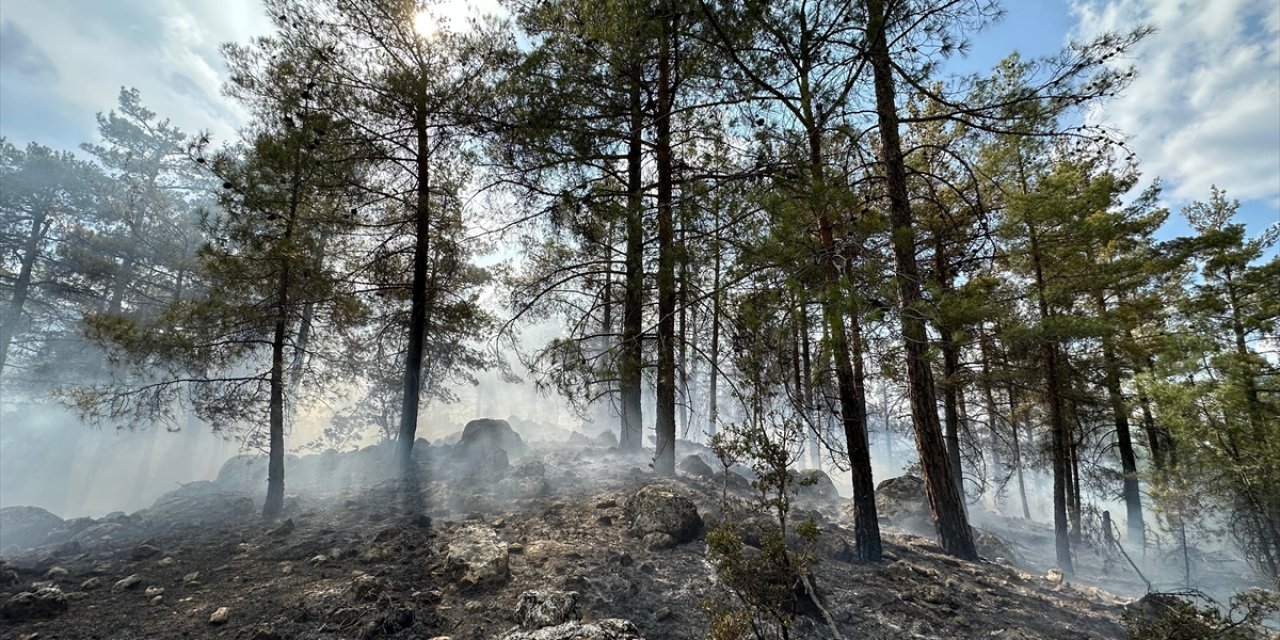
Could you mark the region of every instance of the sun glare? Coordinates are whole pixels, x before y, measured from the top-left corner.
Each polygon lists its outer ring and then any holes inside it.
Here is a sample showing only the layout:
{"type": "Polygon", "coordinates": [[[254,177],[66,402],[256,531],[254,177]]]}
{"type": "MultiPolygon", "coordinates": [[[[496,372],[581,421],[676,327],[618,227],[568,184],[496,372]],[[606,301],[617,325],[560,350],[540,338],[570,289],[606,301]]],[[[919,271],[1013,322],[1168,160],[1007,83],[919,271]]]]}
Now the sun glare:
{"type": "Polygon", "coordinates": [[[428,10],[424,9],[415,14],[414,19],[414,28],[418,35],[425,38],[430,36],[439,29],[438,19],[428,10]]]}

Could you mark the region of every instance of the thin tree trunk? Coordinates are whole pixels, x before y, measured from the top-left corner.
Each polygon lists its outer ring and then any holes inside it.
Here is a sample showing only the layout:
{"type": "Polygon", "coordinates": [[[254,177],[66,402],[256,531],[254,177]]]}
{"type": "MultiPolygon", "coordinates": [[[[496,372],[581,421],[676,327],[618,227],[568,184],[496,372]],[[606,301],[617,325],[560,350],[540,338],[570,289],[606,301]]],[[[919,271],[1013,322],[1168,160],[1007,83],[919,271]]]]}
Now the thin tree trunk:
{"type": "Polygon", "coordinates": [[[415,245],[414,249],[410,315],[403,378],[402,405],[397,440],[397,452],[401,472],[409,474],[413,466],[412,449],[416,436],[423,367],[428,299],[428,273],[430,246],[430,152],[425,98],[421,98],[414,111],[414,127],[416,135],[416,173],[417,181],[415,215],[415,245]]]}
{"type": "MultiPolygon", "coordinates": [[[[1053,465],[1053,502],[1056,554],[1060,569],[1067,574],[1074,574],[1071,553],[1067,511],[1068,507],[1069,460],[1067,427],[1065,421],[1060,380],[1058,343],[1048,336],[1041,338],[1046,381],[1046,392],[1049,406],[1053,465]]],[[[1046,287],[1040,251],[1038,234],[1031,223],[1027,222],[1034,272],[1041,327],[1051,316],[1045,292],[1046,287]]]]}
{"type": "Polygon", "coordinates": [[[16,336],[30,288],[34,267],[38,257],[40,244],[46,236],[51,225],[47,209],[41,209],[40,213],[33,214],[30,231],[24,244],[22,260],[18,275],[14,283],[12,300],[0,325],[0,374],[3,374],[12,340],[16,336]]]}
{"type": "Polygon", "coordinates": [[[934,382],[927,356],[928,338],[921,302],[920,278],[915,251],[915,230],[900,139],[892,63],[887,38],[888,14],[885,0],[868,0],[868,58],[873,71],[880,136],[881,158],[889,199],[902,337],[906,356],[906,376],[912,408],[914,429],[929,502],[942,548],[949,554],[968,559],[978,559],[976,549],[954,476],[949,465],[937,413],[934,382]]]}
{"type": "MultiPolygon", "coordinates": [[[[1127,535],[1129,542],[1141,545],[1145,538],[1145,527],[1137,474],[1136,459],[1129,425],[1129,410],[1124,401],[1122,394],[1119,363],[1115,351],[1114,342],[1110,336],[1104,336],[1102,343],[1105,378],[1105,383],[1115,423],[1117,443],[1123,475],[1122,494],[1126,505],[1127,525],[1127,535]]],[[[1100,316],[1107,317],[1108,311],[1104,295],[1099,292],[1096,299],[1100,316]]]]}
{"type": "Polygon", "coordinates": [[[1021,422],[1018,416],[1016,390],[1013,384],[1009,383],[1007,387],[1007,394],[1009,398],[1011,431],[1013,436],[1012,441],[1015,468],[1021,505],[1024,519],[1031,519],[1024,477],[1021,445],[1019,432],[1021,428],[1021,422]]]}

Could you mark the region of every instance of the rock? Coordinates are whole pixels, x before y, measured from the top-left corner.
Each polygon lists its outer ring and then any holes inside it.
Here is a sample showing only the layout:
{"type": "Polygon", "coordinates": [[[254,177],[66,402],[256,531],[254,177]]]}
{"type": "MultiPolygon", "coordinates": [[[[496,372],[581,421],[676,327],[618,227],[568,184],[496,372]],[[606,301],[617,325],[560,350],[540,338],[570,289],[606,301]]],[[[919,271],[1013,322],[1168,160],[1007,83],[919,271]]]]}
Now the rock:
{"type": "Polygon", "coordinates": [[[612,499],[607,499],[597,503],[594,508],[601,509],[609,509],[617,507],[617,501],[612,499]]]}
{"type": "Polygon", "coordinates": [[[102,578],[98,577],[92,577],[82,582],[78,588],[82,591],[89,591],[101,588],[103,584],[102,578]]]}
{"type": "Polygon", "coordinates": [[[482,418],[466,423],[460,440],[453,450],[461,457],[476,458],[478,453],[500,449],[513,457],[521,457],[527,448],[521,436],[515,432],[506,420],[486,418],[482,418]]]}
{"type": "Polygon", "coordinates": [[[150,599],[149,604],[151,606],[157,606],[163,603],[163,595],[156,595],[150,599]]]}
{"type": "Polygon", "coordinates": [[[173,566],[175,562],[174,558],[170,557],[166,557],[157,562],[157,566],[162,567],[168,567],[173,566]]]}
{"type": "Polygon", "coordinates": [[[110,540],[115,533],[124,528],[122,524],[104,522],[85,528],[74,536],[72,541],[91,549],[96,547],[110,540]]]}
{"type": "Polygon", "coordinates": [[[51,532],[63,525],[63,520],[57,516],[42,508],[30,506],[13,506],[0,509],[0,550],[15,545],[21,548],[31,548],[42,544],[51,532]]]}
{"type": "Polygon", "coordinates": [[[524,630],[535,630],[581,620],[581,615],[577,608],[579,593],[572,591],[526,591],[519,596],[515,616],[516,622],[524,630]]]}
{"type": "Polygon", "coordinates": [[[53,618],[67,611],[69,602],[63,592],[55,587],[47,587],[36,590],[18,593],[7,600],[0,608],[0,618],[12,620],[20,622],[32,620],[53,618]]]}
{"type": "Polygon", "coordinates": [[[511,473],[513,478],[545,478],[545,466],[542,461],[534,460],[526,460],[514,468],[511,473]]]}
{"type": "Polygon", "coordinates": [[[1053,568],[1048,570],[1045,576],[1046,581],[1054,585],[1060,585],[1064,580],[1064,574],[1059,568],[1053,568]]]}
{"type": "Polygon", "coordinates": [[[365,602],[372,602],[378,600],[379,596],[386,590],[386,585],[379,579],[371,575],[360,575],[353,579],[351,586],[351,590],[354,598],[358,601],[365,602]]]}
{"type": "Polygon", "coordinates": [[[464,588],[479,588],[504,584],[510,579],[508,547],[498,537],[493,529],[485,526],[471,525],[459,529],[448,544],[445,561],[448,568],[457,575],[460,586],[464,588]]]}
{"type": "Polygon", "coordinates": [[[220,625],[224,624],[229,620],[230,610],[228,607],[218,607],[210,616],[209,623],[213,625],[220,625]]]}
{"type": "Polygon", "coordinates": [[[713,482],[717,488],[727,486],[732,491],[748,491],[752,490],[751,481],[742,475],[734,471],[730,470],[727,474],[718,472],[714,475],[713,482]]]}
{"type": "Polygon", "coordinates": [[[877,514],[891,524],[910,529],[922,529],[932,532],[932,524],[930,510],[925,493],[924,480],[914,476],[903,476],[885,480],[876,487],[876,502],[877,514]]]}
{"type": "Polygon", "coordinates": [[[263,455],[237,455],[227,460],[219,470],[215,482],[224,488],[258,493],[265,488],[268,477],[268,457],[263,455]]]}
{"type": "Polygon", "coordinates": [[[648,486],[641,489],[628,500],[625,506],[625,513],[630,524],[632,534],[642,538],[654,533],[668,534],[677,544],[693,540],[702,530],[703,522],[693,502],[687,498],[676,495],[658,486],[648,486]]]}
{"type": "Polygon", "coordinates": [[[809,469],[791,473],[796,484],[796,491],[799,496],[827,502],[839,500],[840,494],[833,481],[827,473],[819,469],[809,469]]]}
{"type": "Polygon", "coordinates": [[[196,571],[187,574],[183,576],[183,584],[192,584],[197,582],[200,576],[200,571],[196,571]]]}
{"type": "Polygon", "coordinates": [[[120,592],[137,588],[141,583],[141,579],[139,575],[133,574],[116,582],[112,587],[111,592],[120,592]]]}
{"type": "Polygon", "coordinates": [[[379,531],[374,537],[373,542],[379,544],[386,543],[398,538],[404,534],[404,529],[396,525],[392,525],[379,531]]]}
{"type": "Polygon", "coordinates": [[[161,554],[163,552],[158,547],[148,544],[142,544],[133,548],[131,552],[131,559],[137,561],[147,559],[161,554]]]}
{"type": "Polygon", "coordinates": [[[275,537],[283,537],[292,533],[297,528],[292,518],[290,518],[285,520],[282,524],[272,530],[268,531],[268,535],[275,537]]]}
{"type": "Polygon", "coordinates": [[[604,430],[592,439],[594,445],[609,448],[618,446],[618,438],[611,430],[604,430]]]}
{"type": "Polygon", "coordinates": [[[715,471],[699,455],[688,455],[677,466],[677,470],[692,477],[702,479],[712,479],[715,475],[715,471]]]}
{"type": "Polygon", "coordinates": [[[660,550],[673,548],[678,544],[675,538],[669,534],[658,532],[644,534],[642,541],[643,546],[649,550],[660,550]]]}
{"type": "Polygon", "coordinates": [[[69,575],[69,570],[59,566],[55,566],[46,571],[44,578],[54,580],[65,577],[69,575]]]}
{"type": "Polygon", "coordinates": [[[1017,566],[1022,562],[1009,543],[995,533],[981,529],[973,528],[974,539],[975,545],[980,556],[993,561],[1005,563],[1017,566]]]}
{"type": "Polygon", "coordinates": [[[605,619],[588,624],[576,622],[567,622],[563,624],[531,631],[515,630],[502,637],[502,640],[644,640],[632,622],[621,619],[605,619]]]}
{"type": "Polygon", "coordinates": [[[153,598],[157,596],[161,595],[165,592],[165,588],[154,586],[145,588],[144,595],[149,598],[153,598]]]}

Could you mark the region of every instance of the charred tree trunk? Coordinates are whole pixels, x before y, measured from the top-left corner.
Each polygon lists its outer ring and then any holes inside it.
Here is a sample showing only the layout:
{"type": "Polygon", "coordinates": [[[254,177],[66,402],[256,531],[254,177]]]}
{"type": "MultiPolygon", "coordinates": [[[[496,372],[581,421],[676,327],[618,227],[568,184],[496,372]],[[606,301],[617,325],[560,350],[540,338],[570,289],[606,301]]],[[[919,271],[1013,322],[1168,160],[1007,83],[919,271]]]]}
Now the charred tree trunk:
{"type": "MultiPolygon", "coordinates": [[[[658,297],[658,312],[656,404],[656,447],[654,467],[657,474],[663,476],[673,476],[675,472],[675,401],[676,391],[675,368],[675,313],[676,309],[675,254],[673,231],[673,167],[671,141],[672,89],[672,16],[662,14],[657,69],[657,100],[655,154],[657,177],[657,226],[659,259],[657,279],[658,297]]],[[[664,14],[668,8],[663,4],[664,14]]]]}
{"type": "Polygon", "coordinates": [[[958,406],[959,346],[955,340],[953,329],[943,326],[938,328],[942,334],[941,347],[943,358],[943,379],[942,383],[946,447],[948,463],[961,499],[964,499],[962,458],[960,446],[960,418],[958,406]]]}
{"type": "Polygon", "coordinates": [[[407,345],[403,375],[403,395],[397,441],[397,454],[401,470],[408,474],[412,467],[412,449],[416,435],[424,354],[428,299],[428,274],[430,243],[430,223],[431,217],[429,196],[430,178],[430,153],[426,103],[423,97],[414,109],[414,126],[416,137],[416,173],[417,181],[415,215],[415,240],[411,289],[411,303],[407,345]]]}
{"type": "Polygon", "coordinates": [[[873,71],[880,136],[881,160],[890,201],[893,245],[900,311],[901,332],[906,354],[906,377],[912,408],[914,430],[928,497],[941,545],[949,554],[968,559],[977,559],[977,552],[954,476],[949,465],[937,413],[934,382],[927,356],[928,340],[925,315],[921,307],[921,284],[915,249],[915,228],[908,191],[904,159],[900,141],[892,62],[888,45],[888,14],[885,0],[868,0],[868,59],[873,71]]]}
{"type": "Polygon", "coordinates": [[[1011,382],[1007,387],[1010,409],[1010,424],[1012,436],[1012,447],[1020,500],[1024,519],[1031,519],[1024,478],[1021,441],[1020,436],[1021,422],[1019,418],[1016,390],[1011,382]]]}
{"type": "Polygon", "coordinates": [[[629,93],[630,123],[627,158],[628,185],[627,190],[625,271],[620,376],[620,393],[622,405],[620,435],[620,448],[626,451],[637,451],[643,447],[643,428],[641,394],[643,355],[642,331],[643,327],[643,291],[644,287],[643,256],[644,233],[643,226],[643,188],[642,177],[643,115],[641,99],[641,68],[638,64],[631,69],[629,93]]]}

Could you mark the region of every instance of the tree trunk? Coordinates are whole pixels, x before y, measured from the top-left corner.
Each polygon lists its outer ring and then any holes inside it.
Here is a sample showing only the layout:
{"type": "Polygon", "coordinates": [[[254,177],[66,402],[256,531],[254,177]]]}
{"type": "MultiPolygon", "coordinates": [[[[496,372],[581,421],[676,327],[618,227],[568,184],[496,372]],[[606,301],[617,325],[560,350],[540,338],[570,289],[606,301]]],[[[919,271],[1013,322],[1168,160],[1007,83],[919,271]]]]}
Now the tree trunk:
{"type": "MultiPolygon", "coordinates": [[[[1041,340],[1050,417],[1053,467],[1053,503],[1056,555],[1059,567],[1066,574],[1074,574],[1071,554],[1067,512],[1067,486],[1069,482],[1068,437],[1061,394],[1058,343],[1049,336],[1043,336],[1041,340]]],[[[1038,237],[1034,225],[1027,221],[1027,226],[1031,247],[1031,258],[1033,263],[1041,328],[1051,315],[1045,291],[1046,286],[1038,237]]]]}
{"type": "Polygon", "coordinates": [[[414,111],[414,127],[416,135],[416,173],[417,181],[415,215],[415,239],[411,293],[411,304],[403,378],[402,403],[396,450],[401,471],[407,475],[413,468],[412,449],[416,436],[424,355],[427,314],[428,274],[430,243],[430,152],[425,98],[421,98],[414,111]]]}
{"type": "Polygon", "coordinates": [[[1009,398],[1010,412],[1010,423],[1012,435],[1012,446],[1020,500],[1024,519],[1031,519],[1024,478],[1021,443],[1019,434],[1022,423],[1018,417],[1016,389],[1011,382],[1007,387],[1007,394],[1009,398]]]}
{"type": "MultiPolygon", "coordinates": [[[[1112,338],[1108,335],[1102,340],[1105,378],[1105,383],[1115,423],[1117,444],[1123,473],[1122,495],[1126,505],[1127,525],[1127,535],[1129,542],[1141,546],[1145,539],[1145,530],[1136,465],[1136,459],[1129,425],[1129,412],[1122,395],[1120,375],[1120,368],[1112,338]]],[[[1106,302],[1102,293],[1097,293],[1097,303],[1100,316],[1106,317],[1108,313],[1106,302]]]]}
{"type": "Polygon", "coordinates": [[[45,238],[50,227],[47,209],[42,209],[39,213],[33,214],[30,231],[24,244],[22,260],[18,275],[14,282],[13,297],[3,319],[0,323],[0,375],[4,370],[12,340],[16,336],[30,288],[34,266],[38,258],[40,244],[45,238]]]}
{"type": "MultiPolygon", "coordinates": [[[[663,14],[660,18],[662,23],[657,64],[657,101],[655,153],[657,176],[657,225],[659,260],[657,277],[658,311],[656,406],[656,448],[654,466],[655,472],[661,476],[673,476],[675,472],[675,401],[676,391],[675,368],[675,308],[676,304],[675,255],[673,228],[673,168],[671,142],[672,88],[671,67],[671,35],[673,16],[663,14]]],[[[663,13],[668,9],[663,3],[663,13]]]]}
{"type": "Polygon", "coordinates": [[[898,128],[893,71],[887,36],[888,17],[885,0],[868,0],[868,58],[873,70],[880,135],[881,157],[889,199],[902,337],[906,354],[906,374],[913,415],[913,424],[928,498],[941,545],[947,553],[970,560],[978,557],[954,475],[949,465],[937,413],[934,383],[927,356],[928,338],[921,301],[920,278],[915,251],[915,231],[898,128]]]}
{"type": "Polygon", "coordinates": [[[948,327],[940,326],[941,340],[941,348],[943,356],[943,379],[942,383],[945,431],[945,438],[948,462],[960,497],[964,499],[963,480],[963,471],[960,446],[960,420],[958,408],[959,346],[955,340],[953,331],[948,327]]]}
{"type": "Polygon", "coordinates": [[[637,451],[643,447],[643,432],[641,383],[643,362],[643,246],[644,242],[643,213],[642,153],[643,115],[641,99],[641,67],[637,64],[631,71],[629,99],[630,119],[627,160],[628,172],[625,266],[621,360],[619,369],[621,403],[620,448],[627,451],[637,451]]]}

